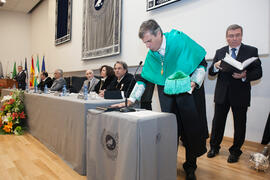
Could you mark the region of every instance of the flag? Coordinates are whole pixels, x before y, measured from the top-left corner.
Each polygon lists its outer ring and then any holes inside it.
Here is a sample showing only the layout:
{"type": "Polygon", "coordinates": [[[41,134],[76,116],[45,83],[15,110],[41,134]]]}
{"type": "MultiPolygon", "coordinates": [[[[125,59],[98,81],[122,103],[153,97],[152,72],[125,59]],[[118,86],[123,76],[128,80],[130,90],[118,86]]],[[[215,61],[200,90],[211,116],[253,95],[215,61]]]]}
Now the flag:
{"type": "Polygon", "coordinates": [[[46,71],[45,68],[45,56],[43,56],[42,67],[41,72],[45,72],[46,71]]]}
{"type": "Polygon", "coordinates": [[[37,86],[39,82],[39,75],[40,71],[39,64],[39,57],[37,54],[37,60],[36,64],[35,75],[34,86],[37,86]]]}
{"type": "Polygon", "coordinates": [[[0,78],[3,77],[3,71],[2,62],[0,60],[0,78]]]}
{"type": "Polygon", "coordinates": [[[30,71],[30,87],[33,87],[34,85],[35,73],[34,64],[33,55],[32,57],[32,61],[30,71]]]}
{"type": "Polygon", "coordinates": [[[14,79],[17,74],[16,67],[16,62],[14,62],[13,71],[12,75],[12,79],[14,79]]]}
{"type": "Polygon", "coordinates": [[[25,71],[26,77],[25,81],[28,86],[28,75],[27,62],[27,58],[25,58],[25,71]]]}

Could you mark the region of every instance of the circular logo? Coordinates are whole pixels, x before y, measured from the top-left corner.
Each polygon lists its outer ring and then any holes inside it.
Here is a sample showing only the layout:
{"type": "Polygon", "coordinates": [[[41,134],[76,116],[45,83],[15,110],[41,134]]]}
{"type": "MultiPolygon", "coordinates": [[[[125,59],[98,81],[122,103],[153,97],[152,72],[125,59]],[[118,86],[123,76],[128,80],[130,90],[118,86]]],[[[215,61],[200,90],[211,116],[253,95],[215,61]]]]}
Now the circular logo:
{"type": "Polygon", "coordinates": [[[104,0],[95,0],[95,2],[94,7],[97,11],[101,9],[104,3],[104,0]]]}
{"type": "Polygon", "coordinates": [[[105,139],[106,141],[106,145],[107,149],[110,149],[108,150],[113,151],[114,150],[116,146],[116,142],[114,138],[110,135],[107,135],[105,139]]]}

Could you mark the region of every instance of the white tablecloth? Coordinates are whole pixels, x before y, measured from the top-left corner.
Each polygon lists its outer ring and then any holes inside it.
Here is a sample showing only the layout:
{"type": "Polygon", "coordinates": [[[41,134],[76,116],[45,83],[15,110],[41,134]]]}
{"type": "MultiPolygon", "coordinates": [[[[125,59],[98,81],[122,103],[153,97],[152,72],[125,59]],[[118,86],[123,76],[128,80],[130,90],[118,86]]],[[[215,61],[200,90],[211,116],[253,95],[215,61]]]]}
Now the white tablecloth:
{"type": "MultiPolygon", "coordinates": [[[[30,133],[51,150],[61,157],[68,165],[81,175],[86,175],[86,122],[87,110],[90,109],[96,108],[96,106],[104,106],[123,101],[121,100],[106,100],[102,99],[96,100],[86,100],[77,99],[77,94],[61,97],[50,94],[33,94],[25,93],[25,105],[27,117],[27,121],[30,133]]],[[[2,89],[2,96],[9,94],[12,91],[8,89],[2,89]]]]}
{"type": "Polygon", "coordinates": [[[164,113],[160,113],[149,111],[143,111],[131,113],[110,112],[106,113],[100,113],[100,111],[94,110],[89,110],[87,120],[87,179],[90,180],[175,180],[177,175],[177,129],[176,118],[174,114],[164,113]]]}

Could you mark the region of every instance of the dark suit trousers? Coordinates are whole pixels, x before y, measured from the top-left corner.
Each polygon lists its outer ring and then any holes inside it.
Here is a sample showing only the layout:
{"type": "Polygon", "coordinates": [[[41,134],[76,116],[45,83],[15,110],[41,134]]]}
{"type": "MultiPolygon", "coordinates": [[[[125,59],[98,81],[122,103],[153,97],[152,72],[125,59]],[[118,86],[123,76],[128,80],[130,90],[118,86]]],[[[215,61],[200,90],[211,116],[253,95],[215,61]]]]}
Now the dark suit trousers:
{"type": "Polygon", "coordinates": [[[265,124],[265,128],[261,144],[267,145],[270,141],[270,113],[269,113],[266,125],[265,124]]]}
{"type": "MultiPolygon", "coordinates": [[[[183,166],[186,172],[190,171],[194,171],[197,167],[196,162],[196,158],[198,157],[191,155],[191,154],[189,150],[188,146],[190,145],[185,142],[186,137],[182,137],[185,125],[185,122],[190,121],[194,121],[191,119],[198,119],[198,114],[196,108],[196,106],[193,99],[193,96],[186,93],[178,95],[172,95],[172,96],[164,94],[163,89],[164,91],[164,86],[159,86],[158,84],[158,92],[160,104],[162,112],[168,112],[173,113],[176,115],[177,119],[178,132],[177,145],[178,145],[180,135],[186,150],[186,161],[183,166]]],[[[192,130],[187,128],[184,130],[189,131],[196,131],[196,127],[192,130]]]]}
{"type": "Polygon", "coordinates": [[[246,127],[246,121],[247,107],[237,107],[231,106],[229,102],[224,103],[226,104],[215,104],[215,109],[214,116],[212,124],[212,130],[211,134],[210,145],[212,149],[220,149],[220,145],[222,141],[227,117],[230,107],[231,107],[233,115],[234,123],[234,138],[233,145],[229,148],[230,153],[239,156],[241,155],[242,151],[240,150],[243,144],[245,139],[246,127]]]}

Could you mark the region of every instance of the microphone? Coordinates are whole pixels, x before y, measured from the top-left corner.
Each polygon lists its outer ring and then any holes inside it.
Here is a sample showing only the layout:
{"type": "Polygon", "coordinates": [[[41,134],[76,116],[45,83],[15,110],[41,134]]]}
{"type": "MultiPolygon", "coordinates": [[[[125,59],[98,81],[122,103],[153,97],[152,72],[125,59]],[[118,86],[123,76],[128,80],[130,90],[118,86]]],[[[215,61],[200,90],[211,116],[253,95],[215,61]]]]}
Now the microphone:
{"type": "Polygon", "coordinates": [[[128,103],[127,105],[128,100],[127,93],[128,93],[130,89],[134,79],[135,79],[135,76],[138,70],[141,66],[143,62],[144,61],[140,61],[139,64],[136,69],[133,75],[134,77],[131,81],[127,90],[124,94],[125,98],[125,107],[121,108],[120,111],[121,112],[132,112],[136,111],[134,108],[128,107],[128,103]]]}

